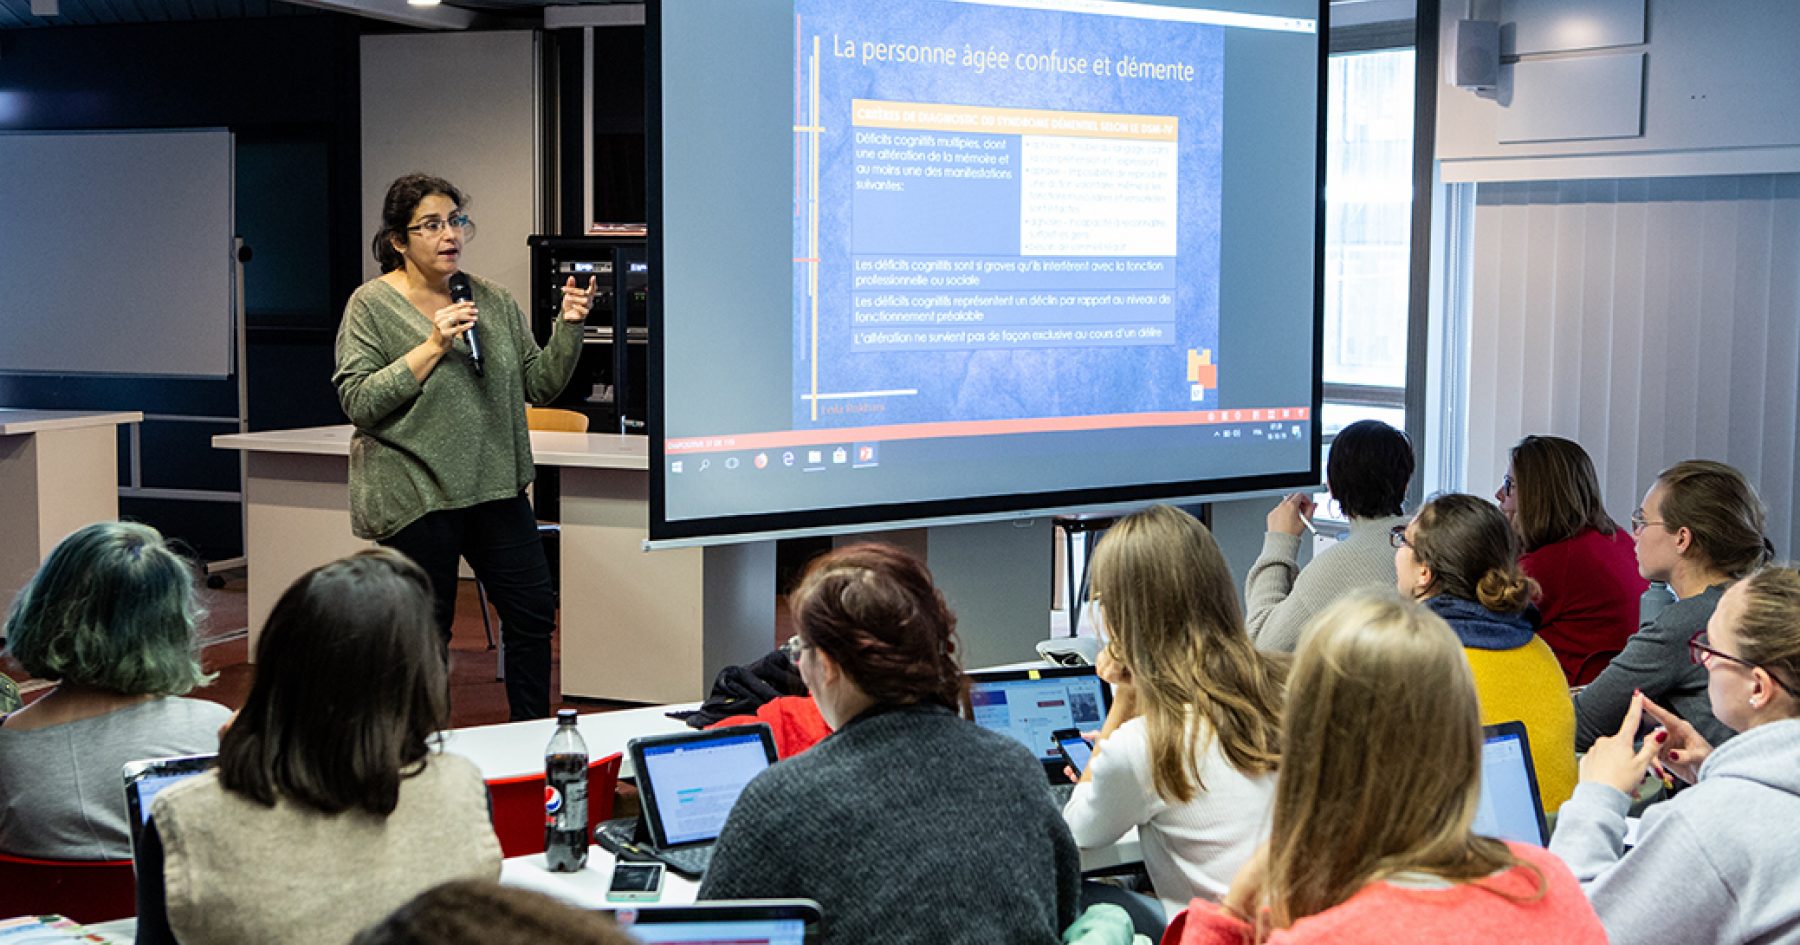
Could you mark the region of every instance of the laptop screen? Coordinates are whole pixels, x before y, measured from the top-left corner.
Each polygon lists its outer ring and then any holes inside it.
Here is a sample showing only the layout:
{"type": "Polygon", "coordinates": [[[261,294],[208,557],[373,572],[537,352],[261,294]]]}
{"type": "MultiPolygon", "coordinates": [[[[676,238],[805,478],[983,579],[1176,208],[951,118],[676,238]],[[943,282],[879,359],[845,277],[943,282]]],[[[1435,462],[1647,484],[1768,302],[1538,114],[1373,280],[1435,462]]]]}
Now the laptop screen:
{"type": "Polygon", "coordinates": [[[801,945],[805,940],[805,922],[799,918],[757,920],[660,922],[652,924],[637,923],[630,928],[634,939],[646,945],[659,945],[663,943],[678,943],[684,945],[801,945]]]}
{"type": "Polygon", "coordinates": [[[1060,729],[1097,730],[1103,725],[1106,709],[1105,683],[1089,667],[1084,671],[1032,674],[970,674],[970,700],[973,720],[984,728],[1009,735],[1032,750],[1044,764],[1062,765],[1053,734],[1060,729]]]}
{"type": "Polygon", "coordinates": [[[660,906],[618,909],[613,914],[618,924],[629,932],[633,939],[647,945],[810,945],[819,939],[821,915],[818,903],[808,900],[729,900],[697,903],[683,906],[660,906]]]}
{"type": "Polygon", "coordinates": [[[1546,841],[1543,821],[1528,744],[1521,724],[1515,722],[1486,728],[1482,762],[1481,796],[1473,830],[1479,834],[1505,840],[1542,846],[1546,841]]]}
{"type": "Polygon", "coordinates": [[[139,848],[143,831],[151,817],[154,800],[157,794],[176,784],[209,770],[216,763],[216,756],[210,754],[159,759],[149,759],[127,763],[122,770],[127,806],[130,813],[129,825],[134,852],[139,848]]]}
{"type": "Polygon", "coordinates": [[[653,799],[663,842],[670,846],[716,840],[734,803],[749,781],[770,765],[764,738],[758,734],[729,729],[717,738],[684,738],[662,744],[644,744],[638,777],[646,783],[653,799]]]}

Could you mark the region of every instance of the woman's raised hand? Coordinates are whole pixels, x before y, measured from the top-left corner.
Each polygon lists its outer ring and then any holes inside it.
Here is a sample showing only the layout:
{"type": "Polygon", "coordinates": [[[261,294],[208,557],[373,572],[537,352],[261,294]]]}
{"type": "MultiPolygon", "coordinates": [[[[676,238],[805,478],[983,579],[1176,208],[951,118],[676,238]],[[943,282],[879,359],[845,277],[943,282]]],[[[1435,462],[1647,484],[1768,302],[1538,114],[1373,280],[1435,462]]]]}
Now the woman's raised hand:
{"type": "Polygon", "coordinates": [[[570,322],[581,322],[585,320],[591,308],[596,291],[595,277],[591,276],[585,289],[578,286],[575,277],[570,275],[562,288],[560,316],[563,320],[570,322]]]}

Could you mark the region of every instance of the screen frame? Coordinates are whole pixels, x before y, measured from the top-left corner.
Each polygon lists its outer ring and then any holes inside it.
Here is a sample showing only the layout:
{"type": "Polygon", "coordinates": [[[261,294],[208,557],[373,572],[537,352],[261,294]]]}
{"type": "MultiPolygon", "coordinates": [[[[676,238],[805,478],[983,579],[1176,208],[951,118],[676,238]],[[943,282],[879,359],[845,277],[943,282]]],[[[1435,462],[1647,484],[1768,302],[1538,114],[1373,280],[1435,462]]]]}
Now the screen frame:
{"type": "Polygon", "coordinates": [[[670,520],[667,505],[667,419],[665,413],[665,280],[663,175],[662,0],[645,0],[646,169],[649,281],[647,385],[648,485],[648,545],[669,547],[728,543],[796,535],[823,534],[1027,518],[1077,512],[1103,512],[1160,501],[1187,500],[1196,502],[1313,488],[1321,484],[1324,310],[1325,191],[1330,0],[1316,0],[1314,205],[1311,376],[1308,468],[1301,472],[1052,490],[699,517],[670,520]]]}
{"type": "Polygon", "coordinates": [[[653,842],[659,848],[669,850],[695,847],[715,842],[716,837],[670,844],[663,827],[660,807],[651,769],[646,763],[647,750],[694,742],[706,742],[740,738],[753,735],[760,739],[769,766],[775,764],[778,759],[771,728],[765,722],[694,731],[642,737],[630,740],[628,747],[642,800],[642,816],[653,842]]]}
{"type": "Polygon", "coordinates": [[[1547,847],[1549,835],[1548,824],[1542,803],[1535,763],[1527,730],[1523,722],[1513,720],[1483,726],[1483,752],[1488,743],[1497,740],[1517,740],[1523,755],[1523,764],[1530,792],[1531,807],[1536,817],[1539,847],[1547,847]]]}

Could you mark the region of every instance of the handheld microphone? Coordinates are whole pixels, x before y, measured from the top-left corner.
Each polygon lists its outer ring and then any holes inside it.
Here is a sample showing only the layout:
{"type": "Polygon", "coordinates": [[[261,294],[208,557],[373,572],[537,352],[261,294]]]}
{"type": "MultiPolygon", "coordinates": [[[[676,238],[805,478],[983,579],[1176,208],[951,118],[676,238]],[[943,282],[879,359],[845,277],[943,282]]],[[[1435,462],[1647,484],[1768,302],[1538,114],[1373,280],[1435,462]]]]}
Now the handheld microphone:
{"type": "MultiPolygon", "coordinates": [[[[448,284],[451,301],[456,302],[472,301],[472,286],[466,273],[458,271],[451,276],[448,284]]],[[[471,364],[477,376],[483,376],[483,360],[477,326],[472,324],[464,334],[469,344],[471,364]]]]}

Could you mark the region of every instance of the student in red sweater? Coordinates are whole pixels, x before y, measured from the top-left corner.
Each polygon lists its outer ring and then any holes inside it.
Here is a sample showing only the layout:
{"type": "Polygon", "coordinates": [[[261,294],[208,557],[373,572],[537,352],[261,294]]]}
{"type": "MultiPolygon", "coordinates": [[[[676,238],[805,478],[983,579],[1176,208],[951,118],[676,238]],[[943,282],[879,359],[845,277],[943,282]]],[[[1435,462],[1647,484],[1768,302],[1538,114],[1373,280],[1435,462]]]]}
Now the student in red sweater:
{"type": "Polygon", "coordinates": [[[1585,685],[1594,679],[1622,649],[1639,624],[1640,600],[1649,584],[1640,574],[1632,535],[1607,516],[1592,460],[1579,444],[1561,437],[1527,435],[1511,450],[1509,469],[1494,497],[1520,537],[1524,552],[1518,564],[1542,589],[1537,602],[1541,620],[1537,631],[1556,655],[1571,686],[1585,685]]]}
{"type": "Polygon", "coordinates": [[[1182,916],[1181,945],[1330,942],[1339,945],[1458,942],[1464,945],[1516,945],[1521,942],[1603,945],[1606,934],[1567,867],[1541,848],[1500,842],[1470,832],[1480,799],[1481,737],[1475,685],[1457,637],[1442,620],[1418,605],[1385,595],[1351,597],[1320,614],[1304,635],[1292,670],[1282,734],[1284,750],[1269,842],[1237,875],[1222,905],[1196,900],[1182,916]]]}

